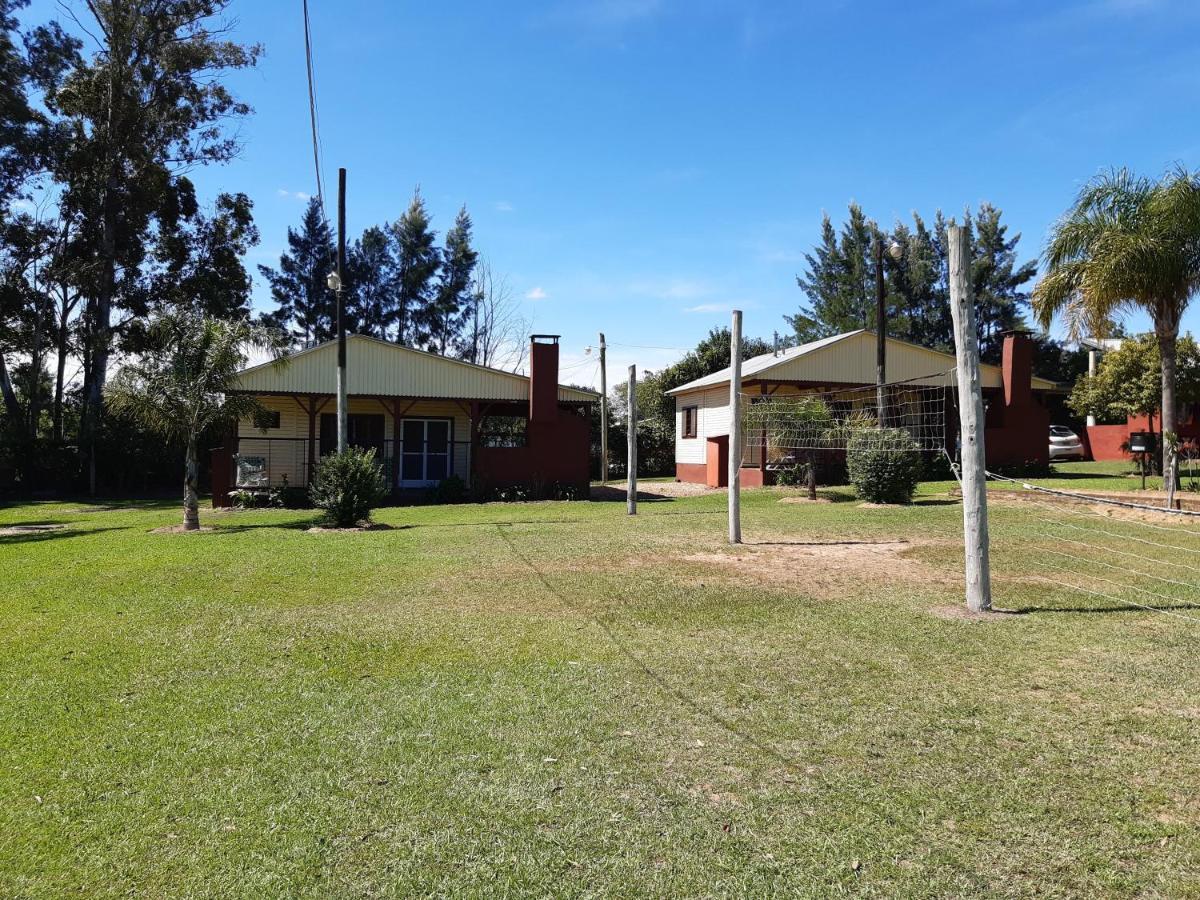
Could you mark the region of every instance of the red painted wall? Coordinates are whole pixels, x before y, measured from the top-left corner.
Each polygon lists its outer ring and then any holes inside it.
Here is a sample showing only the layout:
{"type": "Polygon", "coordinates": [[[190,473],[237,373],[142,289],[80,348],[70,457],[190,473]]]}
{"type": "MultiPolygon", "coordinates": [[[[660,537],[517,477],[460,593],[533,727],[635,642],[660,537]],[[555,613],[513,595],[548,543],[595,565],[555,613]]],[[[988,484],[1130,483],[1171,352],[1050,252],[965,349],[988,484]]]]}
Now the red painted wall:
{"type": "MultiPolygon", "coordinates": [[[[1123,424],[1088,426],[1086,430],[1086,440],[1091,458],[1095,460],[1117,461],[1131,459],[1130,454],[1121,447],[1127,444],[1131,433],[1148,431],[1159,435],[1159,441],[1161,445],[1161,423],[1156,412],[1154,416],[1132,416],[1123,424]]],[[[1178,424],[1178,429],[1182,444],[1194,448],[1200,443],[1200,423],[1194,413],[1191,418],[1178,424]]]]}
{"type": "Polygon", "coordinates": [[[704,464],[698,464],[676,463],[676,470],[675,481],[682,482],[702,484],[706,483],[707,477],[707,466],[704,464]]]}
{"type": "Polygon", "coordinates": [[[1126,425],[1108,425],[1086,426],[1086,443],[1091,459],[1103,461],[1116,461],[1130,459],[1129,454],[1122,449],[1122,445],[1126,444],[1131,430],[1136,430],[1126,425]]]}
{"type": "Polygon", "coordinates": [[[234,485],[234,474],[233,457],[237,450],[238,440],[236,434],[226,436],[222,446],[211,449],[211,495],[213,508],[228,507],[232,504],[229,495],[234,485]]]}
{"type": "Polygon", "coordinates": [[[540,483],[547,488],[555,482],[573,486],[586,494],[590,481],[589,455],[590,443],[589,421],[569,410],[560,410],[553,422],[528,422],[526,446],[510,448],[477,447],[475,471],[479,483],[476,487],[491,488],[540,483]]]}
{"type": "Polygon", "coordinates": [[[721,435],[707,438],[706,443],[706,468],[703,482],[712,488],[727,487],[729,474],[728,468],[729,464],[728,450],[729,444],[729,435],[721,435]]]}

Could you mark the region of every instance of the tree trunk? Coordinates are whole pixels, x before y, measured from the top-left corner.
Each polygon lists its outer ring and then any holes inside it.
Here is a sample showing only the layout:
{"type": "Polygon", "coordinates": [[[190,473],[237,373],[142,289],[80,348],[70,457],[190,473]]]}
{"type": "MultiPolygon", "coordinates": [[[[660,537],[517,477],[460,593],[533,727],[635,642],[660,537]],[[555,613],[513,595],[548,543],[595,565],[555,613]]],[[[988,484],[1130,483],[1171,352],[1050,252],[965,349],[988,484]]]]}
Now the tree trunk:
{"type": "Polygon", "coordinates": [[[1162,373],[1161,425],[1163,449],[1163,475],[1168,507],[1173,504],[1177,478],[1178,443],[1176,389],[1176,351],[1178,324],[1173,320],[1157,326],[1162,373]]]}
{"type": "Polygon", "coordinates": [[[4,356],[0,352],[0,393],[2,393],[6,415],[15,421],[19,421],[22,415],[21,409],[13,388],[4,356]]]}
{"type": "Polygon", "coordinates": [[[54,399],[53,404],[53,430],[56,441],[63,442],[65,438],[63,416],[63,398],[68,339],[69,334],[68,323],[70,308],[67,289],[63,284],[62,289],[62,303],[59,317],[57,337],[57,364],[54,399]]]}
{"type": "Polygon", "coordinates": [[[196,435],[192,434],[188,438],[185,473],[183,512],[183,524],[185,530],[191,531],[200,529],[197,492],[198,476],[198,459],[196,435]]]}
{"type": "Polygon", "coordinates": [[[808,498],[813,501],[817,500],[816,460],[816,453],[809,450],[807,464],[807,476],[808,498]]]}

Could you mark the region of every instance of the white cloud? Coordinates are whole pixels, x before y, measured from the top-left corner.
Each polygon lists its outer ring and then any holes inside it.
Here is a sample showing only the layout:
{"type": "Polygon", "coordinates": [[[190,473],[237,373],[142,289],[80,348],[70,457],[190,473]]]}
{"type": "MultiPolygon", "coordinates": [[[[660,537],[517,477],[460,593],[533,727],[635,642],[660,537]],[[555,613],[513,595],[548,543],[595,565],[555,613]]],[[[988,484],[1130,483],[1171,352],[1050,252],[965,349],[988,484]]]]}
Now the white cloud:
{"type": "Polygon", "coordinates": [[[705,303],[685,308],[683,312],[692,313],[707,313],[726,312],[733,308],[731,305],[726,303],[705,303]]]}
{"type": "Polygon", "coordinates": [[[541,286],[536,286],[524,294],[526,299],[532,301],[539,301],[547,299],[548,294],[541,286]]]}
{"type": "Polygon", "coordinates": [[[506,213],[513,212],[515,208],[509,201],[498,201],[494,203],[494,208],[497,212],[506,213]]]}
{"type": "Polygon", "coordinates": [[[307,202],[312,197],[309,194],[301,191],[291,191],[281,188],[277,190],[277,195],[282,198],[293,199],[303,202],[307,202]]]}
{"type": "Polygon", "coordinates": [[[628,290],[632,294],[670,300],[688,300],[699,299],[714,293],[712,286],[700,280],[684,278],[668,278],[662,279],[637,281],[630,284],[628,290]]]}

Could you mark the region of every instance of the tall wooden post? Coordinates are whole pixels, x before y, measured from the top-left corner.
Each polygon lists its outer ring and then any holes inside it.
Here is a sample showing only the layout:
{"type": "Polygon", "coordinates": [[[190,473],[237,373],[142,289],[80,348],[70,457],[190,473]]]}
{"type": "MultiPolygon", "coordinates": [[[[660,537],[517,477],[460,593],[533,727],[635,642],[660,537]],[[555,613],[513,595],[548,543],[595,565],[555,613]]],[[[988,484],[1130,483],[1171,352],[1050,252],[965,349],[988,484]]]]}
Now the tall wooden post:
{"type": "Polygon", "coordinates": [[[742,460],[741,382],[742,354],[741,348],[742,314],[741,310],[734,310],[732,314],[731,335],[730,410],[730,427],[728,455],[728,519],[729,541],[732,545],[742,542],[740,515],[740,472],[742,460]]]}
{"type": "Polygon", "coordinates": [[[949,290],[955,339],[960,420],[965,556],[966,600],[968,609],[975,613],[991,609],[991,596],[983,401],[979,367],[979,352],[970,276],[971,256],[967,233],[964,227],[952,224],[947,230],[949,257],[949,290]]]}
{"type": "Polygon", "coordinates": [[[604,333],[599,333],[599,351],[601,395],[600,402],[601,436],[600,434],[601,448],[600,473],[601,484],[606,484],[608,476],[608,411],[606,365],[606,343],[604,333]]]}
{"type": "Polygon", "coordinates": [[[337,450],[339,454],[345,452],[347,445],[348,415],[347,360],[345,318],[345,266],[346,250],[345,225],[346,168],[339,168],[338,201],[337,288],[336,293],[337,357],[337,450]]]}
{"type": "Polygon", "coordinates": [[[637,507],[637,449],[636,434],[637,412],[636,385],[636,365],[631,365],[628,370],[627,393],[627,410],[628,414],[627,433],[627,511],[628,515],[636,515],[637,507]]]}

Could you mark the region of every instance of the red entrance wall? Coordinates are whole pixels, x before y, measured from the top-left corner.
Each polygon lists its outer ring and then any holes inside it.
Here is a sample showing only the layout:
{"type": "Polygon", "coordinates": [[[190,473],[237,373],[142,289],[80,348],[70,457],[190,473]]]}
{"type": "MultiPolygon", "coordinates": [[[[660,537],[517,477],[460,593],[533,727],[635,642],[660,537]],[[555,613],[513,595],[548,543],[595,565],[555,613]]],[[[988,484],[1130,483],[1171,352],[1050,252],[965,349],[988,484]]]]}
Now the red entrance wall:
{"type": "Polygon", "coordinates": [[[729,439],[728,435],[709,437],[706,442],[706,469],[703,482],[712,488],[727,487],[729,474],[729,459],[728,455],[729,439]]]}
{"type": "MultiPolygon", "coordinates": [[[[1150,432],[1156,434],[1161,445],[1161,423],[1157,414],[1150,416],[1131,416],[1122,424],[1088,426],[1086,430],[1086,443],[1092,460],[1120,461],[1128,460],[1132,457],[1125,448],[1132,432],[1150,432]]],[[[1194,449],[1200,442],[1200,419],[1194,411],[1185,412],[1186,417],[1177,425],[1182,445],[1194,449]]]]}

